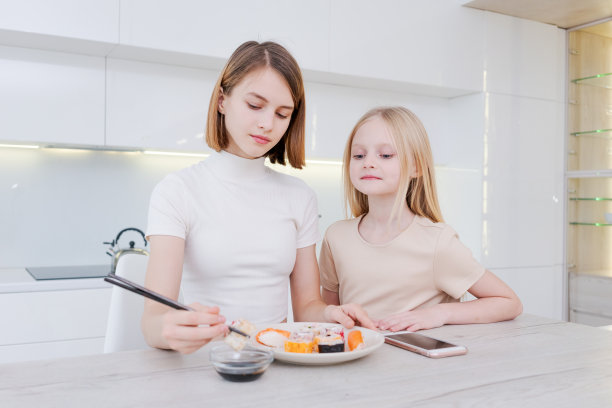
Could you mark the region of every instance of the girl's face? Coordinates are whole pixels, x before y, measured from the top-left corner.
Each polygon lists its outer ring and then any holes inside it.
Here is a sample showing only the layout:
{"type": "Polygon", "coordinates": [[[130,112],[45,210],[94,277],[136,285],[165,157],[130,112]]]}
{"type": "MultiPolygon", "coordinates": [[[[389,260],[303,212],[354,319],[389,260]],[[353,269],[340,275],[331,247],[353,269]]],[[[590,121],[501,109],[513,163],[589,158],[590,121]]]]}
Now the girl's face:
{"type": "Polygon", "coordinates": [[[229,144],[226,150],[231,153],[244,158],[253,159],[264,155],[279,142],[289,126],[294,106],[290,90],[285,79],[276,70],[266,67],[251,72],[240,82],[235,86],[230,95],[222,95],[219,99],[218,111],[224,115],[225,127],[229,135],[229,144]]]}
{"type": "Polygon", "coordinates": [[[354,187],[363,194],[370,196],[389,196],[394,198],[399,188],[401,166],[393,140],[385,123],[379,116],[374,116],[360,126],[354,136],[351,147],[351,156],[349,168],[350,179],[354,187]]]}

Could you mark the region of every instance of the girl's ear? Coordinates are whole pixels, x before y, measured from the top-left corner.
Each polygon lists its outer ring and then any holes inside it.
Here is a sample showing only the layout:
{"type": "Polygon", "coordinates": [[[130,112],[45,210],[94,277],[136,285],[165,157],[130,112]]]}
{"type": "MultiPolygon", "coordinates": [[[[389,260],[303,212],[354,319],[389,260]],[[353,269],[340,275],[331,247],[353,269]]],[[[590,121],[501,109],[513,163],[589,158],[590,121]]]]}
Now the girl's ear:
{"type": "Polygon", "coordinates": [[[221,86],[219,89],[218,106],[218,112],[222,114],[226,113],[225,112],[224,105],[224,94],[223,89],[221,86]]]}

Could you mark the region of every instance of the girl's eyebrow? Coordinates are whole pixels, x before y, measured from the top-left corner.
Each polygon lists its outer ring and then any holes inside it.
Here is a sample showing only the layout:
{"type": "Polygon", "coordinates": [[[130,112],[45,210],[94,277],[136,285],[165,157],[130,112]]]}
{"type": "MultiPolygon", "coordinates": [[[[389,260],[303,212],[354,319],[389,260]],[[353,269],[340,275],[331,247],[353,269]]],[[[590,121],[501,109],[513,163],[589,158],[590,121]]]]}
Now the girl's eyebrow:
{"type": "MultiPolygon", "coordinates": [[[[375,148],[388,147],[395,149],[395,148],[392,144],[386,143],[382,143],[374,145],[375,148]]],[[[365,145],[357,144],[352,144],[351,147],[354,148],[359,147],[363,148],[364,146],[365,145]]]]}
{"type": "MultiPolygon", "coordinates": [[[[270,103],[269,102],[266,98],[261,95],[254,92],[250,92],[246,95],[252,96],[266,103],[270,103]]],[[[293,106],[280,106],[279,108],[291,110],[295,109],[294,108],[293,106]]]]}

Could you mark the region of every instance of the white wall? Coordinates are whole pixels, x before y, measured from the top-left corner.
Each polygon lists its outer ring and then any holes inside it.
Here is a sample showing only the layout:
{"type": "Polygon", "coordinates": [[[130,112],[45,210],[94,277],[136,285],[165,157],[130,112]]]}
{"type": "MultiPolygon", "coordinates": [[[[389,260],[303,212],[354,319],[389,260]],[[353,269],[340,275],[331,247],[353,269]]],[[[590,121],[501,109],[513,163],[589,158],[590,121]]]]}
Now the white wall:
{"type": "MultiPolygon", "coordinates": [[[[0,70],[5,74],[0,79],[0,106],[5,114],[0,122],[0,141],[37,141],[108,148],[150,148],[204,151],[201,139],[209,94],[222,61],[242,40],[278,40],[292,51],[304,69],[308,96],[307,150],[310,158],[339,159],[352,123],[368,108],[380,104],[404,104],[422,117],[432,141],[444,216],[482,263],[506,280],[522,297],[526,312],[562,318],[562,206],[565,38],[564,31],[548,25],[462,7],[457,0],[368,1],[326,0],[303,3],[276,1],[245,2],[238,9],[218,2],[154,0],[90,0],[95,16],[79,9],[79,0],[64,0],[51,12],[35,0],[25,0],[17,7],[10,1],[0,1],[0,70]],[[46,21],[39,14],[55,13],[63,17],[46,21]],[[232,14],[231,25],[222,16],[232,14]],[[62,9],[72,17],[64,21],[62,9]]],[[[151,188],[164,174],[192,163],[193,159],[172,159],[124,153],[47,150],[23,151],[0,148],[0,267],[107,262],[101,241],[111,239],[120,228],[133,225],[144,229],[146,208],[151,188]]],[[[319,192],[322,229],[342,215],[339,167],[315,164],[300,174],[319,192]]]]}

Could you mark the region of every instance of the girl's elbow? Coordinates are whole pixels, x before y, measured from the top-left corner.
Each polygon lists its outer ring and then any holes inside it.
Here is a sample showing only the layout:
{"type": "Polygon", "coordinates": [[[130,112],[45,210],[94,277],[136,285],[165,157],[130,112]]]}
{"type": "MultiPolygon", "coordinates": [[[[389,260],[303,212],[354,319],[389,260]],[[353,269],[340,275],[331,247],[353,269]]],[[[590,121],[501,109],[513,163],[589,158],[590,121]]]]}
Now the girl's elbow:
{"type": "Polygon", "coordinates": [[[519,298],[515,296],[513,303],[510,315],[511,315],[509,320],[515,319],[517,317],[522,314],[523,310],[523,305],[519,298]]]}

